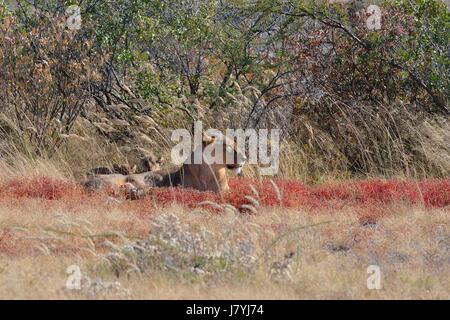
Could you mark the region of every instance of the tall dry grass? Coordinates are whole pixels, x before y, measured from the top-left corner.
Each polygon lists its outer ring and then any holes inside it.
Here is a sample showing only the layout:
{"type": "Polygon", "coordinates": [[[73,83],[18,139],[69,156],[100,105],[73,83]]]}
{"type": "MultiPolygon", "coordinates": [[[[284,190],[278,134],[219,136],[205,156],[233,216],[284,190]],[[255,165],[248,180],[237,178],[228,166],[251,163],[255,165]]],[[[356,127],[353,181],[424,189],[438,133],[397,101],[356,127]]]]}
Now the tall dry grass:
{"type": "MultiPolygon", "coordinates": [[[[305,105],[293,110],[288,123],[284,122],[279,156],[280,166],[278,177],[298,179],[303,182],[313,183],[348,179],[354,177],[415,178],[448,177],[450,165],[450,126],[446,117],[425,115],[408,110],[409,106],[351,106],[335,101],[328,101],[325,105],[305,105]]],[[[117,119],[112,113],[101,112],[95,108],[75,121],[71,133],[59,133],[58,137],[62,142],[49,153],[44,149],[37,153],[28,133],[20,128],[14,119],[4,112],[0,124],[0,148],[2,172],[9,175],[16,171],[20,175],[34,172],[45,173],[43,168],[48,164],[50,176],[80,179],[90,168],[115,163],[132,163],[142,154],[150,152],[164,157],[170,166],[170,151],[174,143],[170,141],[171,130],[179,128],[190,129],[191,119],[180,111],[174,111],[174,119],[157,113],[151,116],[137,116],[138,120],[117,119]]],[[[212,111],[203,115],[204,128],[243,128],[251,108],[250,97],[245,96],[250,90],[242,89],[242,93],[237,95],[235,109],[227,109],[227,116],[212,111]]],[[[247,177],[258,177],[257,166],[246,166],[244,173],[247,177]]],[[[279,128],[272,119],[266,123],[268,128],[279,128]]]]}

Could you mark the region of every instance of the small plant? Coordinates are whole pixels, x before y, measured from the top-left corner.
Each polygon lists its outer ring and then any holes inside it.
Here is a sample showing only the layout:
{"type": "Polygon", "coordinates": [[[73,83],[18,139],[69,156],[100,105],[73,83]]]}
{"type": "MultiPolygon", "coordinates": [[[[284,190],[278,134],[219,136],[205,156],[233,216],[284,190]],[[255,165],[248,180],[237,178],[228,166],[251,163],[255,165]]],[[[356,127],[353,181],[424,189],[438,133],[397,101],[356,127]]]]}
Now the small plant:
{"type": "Polygon", "coordinates": [[[215,234],[203,228],[197,229],[181,222],[175,214],[167,213],[158,216],[152,224],[149,235],[147,239],[130,242],[122,246],[110,245],[114,249],[105,257],[116,275],[126,274],[133,272],[140,274],[146,274],[162,270],[178,274],[196,276],[206,276],[218,274],[242,272],[249,274],[254,270],[257,259],[255,249],[251,239],[244,239],[238,236],[239,231],[233,230],[232,226],[225,226],[222,232],[215,234]]]}

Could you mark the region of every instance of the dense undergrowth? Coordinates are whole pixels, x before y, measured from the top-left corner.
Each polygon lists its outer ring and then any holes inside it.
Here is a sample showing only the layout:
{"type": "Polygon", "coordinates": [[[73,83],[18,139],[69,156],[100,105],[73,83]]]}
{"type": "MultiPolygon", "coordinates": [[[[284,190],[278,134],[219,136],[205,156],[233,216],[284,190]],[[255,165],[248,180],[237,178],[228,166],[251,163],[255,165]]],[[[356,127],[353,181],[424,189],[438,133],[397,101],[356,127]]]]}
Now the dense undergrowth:
{"type": "MultiPolygon", "coordinates": [[[[244,178],[235,178],[230,180],[230,186],[231,190],[222,195],[211,193],[179,188],[158,188],[150,190],[144,198],[136,201],[126,201],[132,205],[136,203],[148,208],[176,204],[180,204],[191,208],[204,207],[214,208],[214,204],[228,204],[247,212],[255,211],[258,207],[269,206],[288,208],[297,208],[301,207],[313,209],[327,208],[331,207],[340,208],[344,206],[362,206],[387,205],[398,203],[423,205],[427,207],[443,208],[450,205],[450,179],[422,180],[418,181],[398,180],[354,180],[338,183],[330,183],[313,186],[309,186],[293,180],[259,180],[244,178]]],[[[32,179],[14,180],[0,184],[0,200],[5,201],[12,198],[38,198],[48,200],[82,199],[86,201],[106,196],[102,193],[92,195],[85,192],[80,185],[62,180],[52,179],[45,177],[37,177],[32,179]]],[[[125,201],[125,196],[120,194],[109,194],[125,201]]]]}

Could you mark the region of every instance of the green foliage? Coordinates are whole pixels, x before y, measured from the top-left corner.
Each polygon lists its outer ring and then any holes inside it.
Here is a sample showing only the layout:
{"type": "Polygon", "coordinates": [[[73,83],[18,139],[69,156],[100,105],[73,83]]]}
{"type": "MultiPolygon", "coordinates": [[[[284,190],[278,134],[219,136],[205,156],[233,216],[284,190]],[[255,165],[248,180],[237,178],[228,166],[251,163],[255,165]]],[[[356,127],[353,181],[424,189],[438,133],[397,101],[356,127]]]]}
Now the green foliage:
{"type": "MultiPolygon", "coordinates": [[[[162,132],[161,128],[188,127],[191,120],[200,118],[215,127],[279,127],[307,154],[305,137],[294,135],[304,130],[302,123],[309,123],[327,136],[324,140],[343,140],[331,157],[324,147],[318,152],[325,158],[338,157],[353,170],[367,172],[371,157],[376,153],[382,159],[393,152],[383,149],[385,135],[398,142],[403,133],[392,127],[403,120],[405,106],[418,119],[426,113],[449,115],[449,13],[442,0],[376,0],[382,12],[381,30],[368,30],[366,23],[368,16],[366,4],[357,3],[341,4],[324,1],[296,1],[265,0],[253,1],[227,0],[114,0],[107,2],[88,0],[81,3],[82,29],[77,32],[77,39],[94,39],[91,52],[97,52],[107,57],[96,68],[102,76],[101,81],[83,82],[83,89],[74,92],[88,93],[99,107],[94,117],[84,110],[74,113],[96,124],[99,119],[126,119],[133,127],[123,128],[112,134],[105,134],[106,139],[126,141],[141,133],[162,132]],[[372,132],[378,143],[362,146],[359,138],[343,139],[352,130],[356,132],[372,132]],[[153,117],[154,125],[144,125],[135,119],[142,115],[153,117]],[[118,104],[127,106],[127,112],[119,114],[110,107],[118,104]],[[383,119],[383,132],[373,119],[383,119]],[[139,134],[133,132],[140,128],[139,134]]],[[[39,14],[29,14],[24,10],[14,12],[16,36],[39,29],[46,21],[41,15],[63,19],[65,7],[73,2],[45,1],[35,1],[39,14]]],[[[407,149],[408,157],[414,158],[412,142],[402,142],[401,150],[407,149]]],[[[31,47],[16,52],[17,56],[30,54],[31,47]]],[[[7,11],[0,5],[0,17],[3,21],[7,11]]],[[[77,52],[70,59],[77,60],[77,52]]],[[[375,166],[383,166],[381,161],[375,166]]]]}

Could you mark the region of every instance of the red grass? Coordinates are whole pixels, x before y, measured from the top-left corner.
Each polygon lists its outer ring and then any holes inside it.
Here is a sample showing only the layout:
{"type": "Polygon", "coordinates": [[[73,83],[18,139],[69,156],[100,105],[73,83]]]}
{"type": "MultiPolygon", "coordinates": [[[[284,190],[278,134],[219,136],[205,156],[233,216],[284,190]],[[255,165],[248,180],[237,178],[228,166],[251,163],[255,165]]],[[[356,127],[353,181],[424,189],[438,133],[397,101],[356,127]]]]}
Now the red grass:
{"type": "MultiPolygon", "coordinates": [[[[177,188],[167,188],[153,189],[142,199],[128,202],[123,195],[118,195],[107,191],[100,193],[88,194],[77,184],[45,177],[28,179],[0,182],[0,204],[8,208],[16,209],[22,205],[27,207],[36,205],[45,212],[59,211],[76,213],[81,212],[86,208],[95,208],[98,215],[106,215],[115,209],[146,218],[159,207],[176,203],[191,208],[200,207],[213,210],[215,206],[200,204],[206,200],[218,203],[228,203],[244,211],[240,206],[251,203],[245,196],[251,196],[257,200],[261,206],[280,206],[284,208],[303,208],[312,213],[319,212],[314,209],[328,209],[324,212],[344,212],[336,210],[347,207],[358,216],[360,224],[366,226],[375,225],[379,218],[397,212],[396,204],[422,205],[428,208],[450,208],[450,179],[412,181],[384,180],[352,180],[341,183],[307,186],[296,181],[284,180],[275,181],[282,196],[280,202],[275,189],[269,180],[257,180],[242,178],[231,179],[230,183],[231,191],[221,196],[213,193],[177,188]],[[110,201],[109,196],[119,197],[118,201],[110,201]],[[253,192],[250,186],[257,190],[257,195],[253,192]],[[25,201],[34,198],[36,202],[25,201]]],[[[28,254],[38,250],[15,231],[6,230],[0,231],[0,253],[10,255],[28,254]]],[[[46,243],[54,254],[80,254],[79,245],[76,241],[69,247],[59,242],[46,243]]],[[[124,226],[123,222],[117,221],[117,229],[125,230],[129,234],[146,234],[147,230],[140,224],[127,222],[124,226]]],[[[285,224],[273,225],[274,230],[283,229],[285,224]]],[[[357,236],[364,237],[364,233],[357,236]]]]}
{"type": "Polygon", "coordinates": [[[40,198],[50,200],[60,199],[64,197],[80,195],[83,192],[81,187],[73,183],[67,182],[61,180],[51,179],[47,177],[35,177],[35,178],[19,180],[11,180],[0,185],[0,197],[27,198],[40,198]]]}
{"type": "MultiPolygon", "coordinates": [[[[152,189],[145,198],[126,204],[131,208],[146,210],[157,205],[164,206],[176,203],[189,207],[199,207],[201,202],[208,201],[219,203],[228,203],[238,208],[251,202],[245,196],[251,196],[257,200],[261,206],[279,206],[287,208],[303,207],[312,209],[317,208],[340,208],[344,206],[375,207],[381,204],[385,205],[395,203],[423,204],[427,207],[433,207],[442,208],[450,205],[450,179],[411,181],[387,180],[353,180],[337,184],[325,184],[317,186],[307,186],[292,180],[275,180],[282,196],[280,203],[275,189],[269,180],[258,180],[243,178],[230,179],[230,191],[221,196],[210,192],[201,192],[189,189],[173,188],[152,189]],[[250,184],[257,190],[257,196],[251,191],[250,184]]],[[[10,181],[0,184],[0,199],[25,198],[39,198],[49,200],[63,199],[68,202],[98,199],[99,195],[93,196],[86,195],[80,186],[73,183],[42,177],[25,180],[18,180],[10,181]]]]}
{"type": "Polygon", "coordinates": [[[401,203],[423,204],[427,207],[445,207],[450,205],[450,179],[413,181],[391,181],[371,180],[351,181],[338,184],[326,184],[318,186],[306,186],[296,181],[280,180],[275,182],[282,195],[281,204],[273,185],[267,180],[231,179],[230,183],[231,191],[221,196],[210,193],[183,189],[166,188],[153,190],[150,194],[152,200],[159,204],[180,203],[190,207],[196,207],[201,201],[214,201],[220,203],[228,203],[238,208],[242,205],[250,203],[246,196],[251,196],[259,201],[261,206],[279,206],[288,208],[303,207],[312,208],[335,207],[341,207],[345,205],[356,205],[371,206],[381,204],[401,203]],[[257,190],[257,196],[251,191],[250,184],[257,190]]]}

